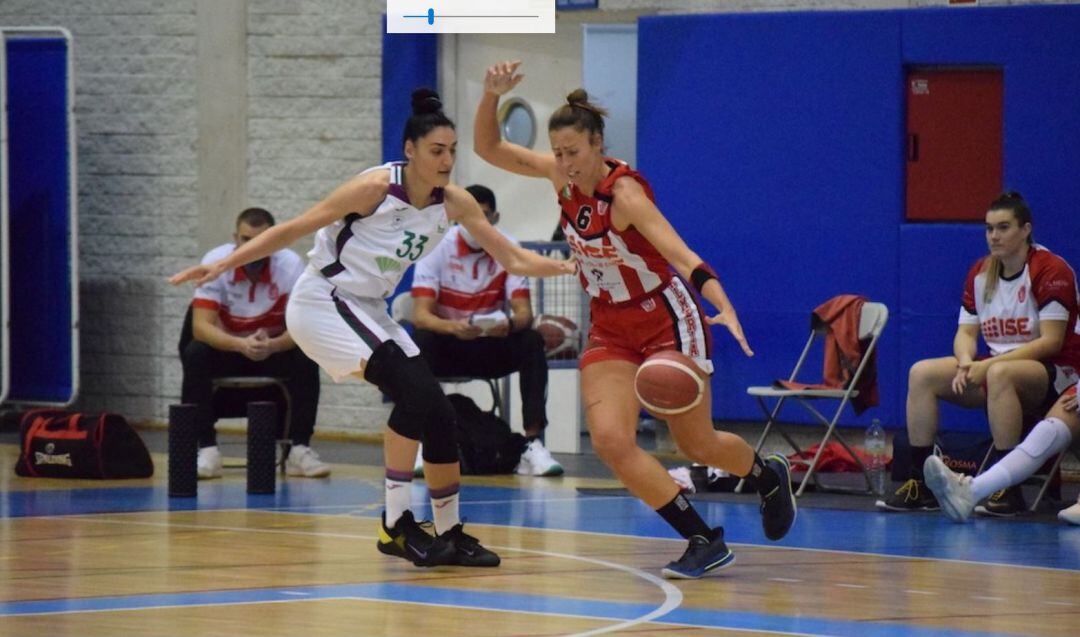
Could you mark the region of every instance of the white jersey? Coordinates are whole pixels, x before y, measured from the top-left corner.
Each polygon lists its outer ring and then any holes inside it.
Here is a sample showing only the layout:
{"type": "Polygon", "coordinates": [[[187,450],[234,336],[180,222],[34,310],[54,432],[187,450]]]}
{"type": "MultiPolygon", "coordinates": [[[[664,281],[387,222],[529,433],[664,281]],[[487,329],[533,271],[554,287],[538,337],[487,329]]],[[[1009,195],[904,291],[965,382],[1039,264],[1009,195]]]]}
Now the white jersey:
{"type": "Polygon", "coordinates": [[[358,297],[386,298],[392,294],[408,268],[440,243],[449,228],[442,188],[434,190],[433,203],[421,210],[410,203],[403,184],[404,163],[392,162],[366,170],[362,174],[376,170],[390,170],[390,181],[387,196],[369,216],[352,213],[319,230],[316,235],[314,247],[308,254],[310,264],[334,285],[358,297]]]}
{"type": "MultiPolygon", "coordinates": [[[[271,336],[276,336],[285,331],[285,309],[291,290],[304,269],[304,262],[298,254],[288,249],[282,249],[272,254],[256,281],[250,280],[244,267],[238,267],[195,289],[193,307],[216,311],[225,331],[233,335],[247,336],[262,328],[271,336]]],[[[236,249],[235,244],[229,243],[217,247],[207,253],[202,260],[202,265],[210,264],[226,257],[236,249]]]]}
{"type": "MultiPolygon", "coordinates": [[[[453,320],[466,319],[476,314],[483,314],[504,309],[508,299],[530,298],[528,278],[510,274],[481,248],[472,248],[461,235],[461,226],[454,226],[446,236],[446,240],[434,251],[418,263],[414,272],[412,296],[435,298],[435,314],[441,318],[453,320]]],[[[516,240],[500,231],[504,237],[516,244],[516,240]]]]}
{"type": "Polygon", "coordinates": [[[1000,278],[992,298],[988,300],[984,298],[987,275],[984,271],[987,256],[973,264],[966,279],[958,321],[962,325],[978,325],[992,356],[1008,352],[1040,337],[1040,321],[1066,321],[1066,335],[1061,350],[1047,360],[1059,365],[1080,368],[1080,336],[1077,332],[1077,286],[1075,274],[1065,261],[1040,245],[1036,244],[1030,248],[1024,268],[1011,278],[1000,278]]]}

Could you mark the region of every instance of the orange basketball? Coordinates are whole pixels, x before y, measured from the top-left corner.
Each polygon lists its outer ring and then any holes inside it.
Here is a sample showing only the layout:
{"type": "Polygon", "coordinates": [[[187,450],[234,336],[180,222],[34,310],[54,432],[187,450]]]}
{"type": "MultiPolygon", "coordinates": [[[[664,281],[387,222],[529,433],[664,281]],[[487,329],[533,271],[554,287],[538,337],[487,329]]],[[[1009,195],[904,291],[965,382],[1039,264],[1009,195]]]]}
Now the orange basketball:
{"type": "Polygon", "coordinates": [[[705,375],[691,358],[677,351],[665,350],[652,355],[638,368],[635,378],[635,393],[644,407],[651,412],[660,415],[677,415],[690,410],[699,404],[703,396],[705,385],[705,375]]]}

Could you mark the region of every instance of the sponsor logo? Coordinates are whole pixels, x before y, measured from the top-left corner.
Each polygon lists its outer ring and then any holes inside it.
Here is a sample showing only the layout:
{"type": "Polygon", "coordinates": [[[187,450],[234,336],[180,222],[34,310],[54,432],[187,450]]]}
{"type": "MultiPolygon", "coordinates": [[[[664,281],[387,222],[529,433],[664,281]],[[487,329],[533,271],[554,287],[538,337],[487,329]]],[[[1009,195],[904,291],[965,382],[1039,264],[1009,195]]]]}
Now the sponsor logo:
{"type": "Polygon", "coordinates": [[[421,559],[425,559],[429,556],[427,551],[422,551],[411,544],[406,543],[406,545],[415,555],[421,559]]]}
{"type": "Polygon", "coordinates": [[[276,283],[270,286],[268,293],[270,300],[277,300],[280,295],[280,291],[276,283]]]}
{"type": "Polygon", "coordinates": [[[690,335],[689,351],[687,353],[691,358],[695,358],[701,355],[695,336],[698,330],[698,323],[696,311],[692,306],[687,297],[680,288],[671,288],[686,327],[687,334],[690,335]]]}
{"type": "Polygon", "coordinates": [[[381,273],[401,271],[403,268],[402,264],[397,260],[384,256],[380,256],[375,258],[376,263],[381,273]]]}
{"type": "Polygon", "coordinates": [[[55,448],[55,443],[47,443],[45,447],[45,452],[35,452],[35,465],[59,465],[71,467],[73,466],[70,453],[58,454],[54,454],[55,448]]]}
{"type": "Polygon", "coordinates": [[[601,245],[597,246],[586,243],[577,238],[573,235],[568,235],[567,239],[568,243],[573,251],[584,259],[589,259],[606,260],[612,263],[621,265],[624,263],[618,251],[614,246],[608,245],[601,245]]]}
{"type": "Polygon", "coordinates": [[[641,307],[644,311],[649,312],[655,310],[656,306],[655,299],[649,298],[641,303],[641,307]]]}
{"type": "Polygon", "coordinates": [[[981,330],[983,335],[987,340],[992,339],[999,339],[1003,337],[1016,336],[1030,337],[1032,333],[1030,326],[1030,320],[1028,317],[1014,318],[1001,318],[993,317],[981,323],[981,330]]]}
{"type": "Polygon", "coordinates": [[[1027,290],[1026,286],[1021,286],[1018,291],[1017,296],[1018,302],[1022,304],[1026,301],[1027,295],[1027,290]]]}
{"type": "Polygon", "coordinates": [[[609,207],[608,203],[604,201],[597,201],[597,214],[601,216],[606,215],[609,207]]]}
{"type": "Polygon", "coordinates": [[[395,215],[391,222],[391,228],[394,230],[399,230],[403,225],[403,217],[400,215],[395,215]]]}

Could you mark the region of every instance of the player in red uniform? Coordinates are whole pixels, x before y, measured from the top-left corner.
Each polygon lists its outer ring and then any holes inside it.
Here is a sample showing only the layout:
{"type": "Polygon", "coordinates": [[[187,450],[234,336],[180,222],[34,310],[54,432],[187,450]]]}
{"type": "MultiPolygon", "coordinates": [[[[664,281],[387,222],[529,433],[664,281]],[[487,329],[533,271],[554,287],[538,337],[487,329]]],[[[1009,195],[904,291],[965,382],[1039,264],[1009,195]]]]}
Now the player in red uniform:
{"type": "MultiPolygon", "coordinates": [[[[989,252],[972,266],[966,281],[951,356],[920,360],[910,370],[907,403],[907,428],[912,451],[911,478],[891,496],[876,503],[880,509],[892,511],[937,510],[940,504],[926,487],[922,467],[931,453],[938,426],[938,400],[943,400],[970,409],[986,409],[994,442],[991,465],[1009,453],[1020,441],[1024,416],[1043,416],[1067,387],[1077,383],[1076,370],[1080,364],[1080,335],[1076,331],[1078,305],[1076,277],[1067,262],[1032,240],[1032,212],[1019,193],[1004,193],[991,202],[986,213],[986,236],[989,252]],[[976,356],[980,333],[989,350],[989,356],[976,356]]],[[[997,516],[1012,516],[1026,508],[1018,484],[996,492],[975,512],[997,516]]],[[[1063,436],[1069,434],[1064,425],[1055,425],[1063,436]]]]}
{"type": "MultiPolygon", "coordinates": [[[[649,355],[662,350],[678,350],[695,360],[704,371],[711,373],[709,325],[725,325],[747,355],[752,355],[735,311],[713,270],[685,244],[654,203],[651,189],[643,177],[621,161],[603,156],[605,111],[590,103],[584,90],[575,90],[549,120],[549,133],[553,154],[540,153],[501,140],[496,116],[499,98],[524,78],[516,72],[521,62],[503,62],[487,70],[475,124],[474,151],[489,163],[520,175],[550,179],[559,197],[562,229],[579,264],[580,282],[592,298],[589,341],[581,357],[582,394],[592,443],[600,457],[630,491],[658,512],[690,544],[681,558],[662,569],[667,578],[696,578],[732,563],[735,558],[723,541],[723,527],[710,528],[682,495],[662,464],[635,444],[640,405],[633,388],[636,369],[649,355]],[[683,280],[689,281],[719,312],[706,316],[683,280]]],[[[762,460],[740,436],[713,430],[708,383],[702,401],[690,411],[666,418],[679,448],[692,460],[752,478],[762,496],[761,512],[766,536],[776,541],[787,533],[796,515],[787,460],[778,454],[762,460]]]]}

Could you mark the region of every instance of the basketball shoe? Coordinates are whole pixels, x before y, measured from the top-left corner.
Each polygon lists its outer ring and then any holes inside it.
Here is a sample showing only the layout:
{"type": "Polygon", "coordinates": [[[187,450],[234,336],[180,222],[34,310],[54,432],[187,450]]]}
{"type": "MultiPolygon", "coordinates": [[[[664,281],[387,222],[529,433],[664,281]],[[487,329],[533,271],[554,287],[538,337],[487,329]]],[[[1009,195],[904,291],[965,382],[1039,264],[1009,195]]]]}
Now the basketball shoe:
{"type": "Polygon", "coordinates": [[[938,456],[930,455],[924,463],[924,473],[926,480],[926,485],[932,492],[940,504],[941,510],[951,519],[957,522],[965,522],[973,511],[975,504],[972,492],[972,477],[956,473],[949,469],[938,456]]]}
{"type": "Polygon", "coordinates": [[[522,454],[516,469],[517,475],[550,476],[563,476],[564,470],[561,464],[557,462],[539,439],[535,438],[530,441],[522,454]]]}
{"type": "Polygon", "coordinates": [[[407,559],[417,566],[426,567],[455,564],[455,549],[445,540],[427,533],[421,525],[417,523],[411,511],[405,511],[392,528],[387,528],[385,520],[385,512],[383,512],[378,536],[377,549],[384,554],[407,559]]]}
{"type": "Polygon", "coordinates": [[[780,540],[787,534],[795,520],[797,513],[797,504],[791,487],[790,466],[787,458],[780,454],[771,454],[764,461],[767,468],[771,469],[776,475],[779,483],[766,493],[761,493],[760,511],[762,519],[763,530],[767,538],[774,541],[780,540]]]}
{"type": "Polygon", "coordinates": [[[453,549],[453,564],[461,566],[478,567],[498,567],[501,561],[499,556],[481,545],[477,539],[463,531],[463,523],[458,523],[446,532],[437,537],[446,542],[453,549]]]}
{"type": "Polygon", "coordinates": [[[998,491],[993,494],[982,504],[975,507],[975,513],[995,517],[1012,517],[1025,511],[1027,506],[1019,484],[998,491]]]}
{"type": "Polygon", "coordinates": [[[715,527],[711,533],[711,537],[696,535],[691,537],[687,548],[679,559],[670,563],[662,569],[662,575],[669,579],[697,579],[712,571],[722,569],[734,563],[736,557],[723,540],[724,532],[722,527],[715,527]]]}
{"type": "Polygon", "coordinates": [[[907,481],[886,499],[876,501],[875,505],[879,510],[898,512],[921,511],[938,511],[940,506],[933,493],[929,490],[924,482],[913,478],[907,481]]]}

